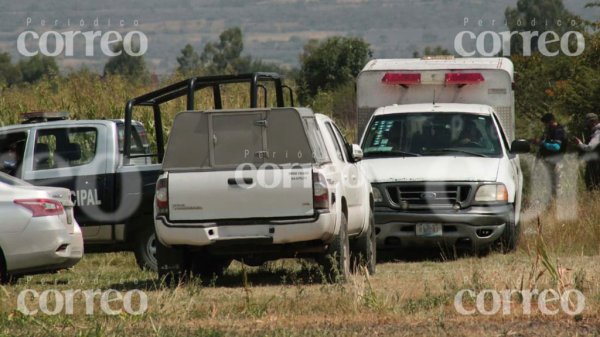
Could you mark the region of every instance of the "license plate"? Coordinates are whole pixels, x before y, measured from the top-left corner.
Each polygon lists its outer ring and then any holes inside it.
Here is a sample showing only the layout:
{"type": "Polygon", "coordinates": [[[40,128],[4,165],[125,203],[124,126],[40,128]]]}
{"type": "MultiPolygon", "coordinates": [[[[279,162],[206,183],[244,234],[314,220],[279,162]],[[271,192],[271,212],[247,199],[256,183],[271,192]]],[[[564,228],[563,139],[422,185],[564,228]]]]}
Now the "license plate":
{"type": "Polygon", "coordinates": [[[437,237],[442,236],[443,232],[442,228],[442,224],[430,223],[421,223],[416,225],[416,235],[418,236],[431,237],[437,237]]]}

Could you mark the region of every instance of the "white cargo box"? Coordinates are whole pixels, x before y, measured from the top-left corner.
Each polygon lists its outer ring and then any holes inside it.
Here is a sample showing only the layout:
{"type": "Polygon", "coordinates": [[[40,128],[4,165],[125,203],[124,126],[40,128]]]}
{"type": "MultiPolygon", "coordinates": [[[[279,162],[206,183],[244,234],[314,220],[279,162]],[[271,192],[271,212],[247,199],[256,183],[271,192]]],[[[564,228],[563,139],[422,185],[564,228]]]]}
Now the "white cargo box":
{"type": "Polygon", "coordinates": [[[374,111],[380,107],[396,104],[429,103],[451,103],[484,104],[494,108],[510,141],[514,140],[515,119],[513,85],[514,79],[513,63],[507,58],[463,58],[443,57],[441,58],[406,59],[376,59],[369,62],[357,77],[357,105],[358,139],[362,133],[374,111]]]}

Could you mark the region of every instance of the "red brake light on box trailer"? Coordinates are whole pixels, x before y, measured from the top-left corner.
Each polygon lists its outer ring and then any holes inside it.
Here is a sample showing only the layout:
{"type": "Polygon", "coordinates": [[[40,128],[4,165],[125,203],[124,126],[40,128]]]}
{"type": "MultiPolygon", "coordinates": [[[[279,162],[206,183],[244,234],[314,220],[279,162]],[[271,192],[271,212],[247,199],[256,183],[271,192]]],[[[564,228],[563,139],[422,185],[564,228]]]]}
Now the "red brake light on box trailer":
{"type": "Polygon", "coordinates": [[[445,85],[460,85],[473,84],[477,84],[484,81],[484,76],[480,73],[446,73],[445,78],[445,85]]]}
{"type": "Polygon", "coordinates": [[[421,73],[386,73],[382,79],[382,83],[390,85],[413,85],[421,83],[421,73]]]}

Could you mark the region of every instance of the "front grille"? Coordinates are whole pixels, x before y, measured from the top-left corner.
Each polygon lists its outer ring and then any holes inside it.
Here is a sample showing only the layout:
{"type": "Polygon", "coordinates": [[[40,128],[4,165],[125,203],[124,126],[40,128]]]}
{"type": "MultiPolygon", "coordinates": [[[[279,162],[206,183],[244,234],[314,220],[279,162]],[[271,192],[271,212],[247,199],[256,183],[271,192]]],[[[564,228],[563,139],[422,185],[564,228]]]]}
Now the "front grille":
{"type": "Polygon", "coordinates": [[[465,184],[400,184],[386,187],[391,203],[396,207],[406,209],[446,208],[450,208],[458,202],[463,203],[467,201],[472,189],[471,185],[465,184]]]}

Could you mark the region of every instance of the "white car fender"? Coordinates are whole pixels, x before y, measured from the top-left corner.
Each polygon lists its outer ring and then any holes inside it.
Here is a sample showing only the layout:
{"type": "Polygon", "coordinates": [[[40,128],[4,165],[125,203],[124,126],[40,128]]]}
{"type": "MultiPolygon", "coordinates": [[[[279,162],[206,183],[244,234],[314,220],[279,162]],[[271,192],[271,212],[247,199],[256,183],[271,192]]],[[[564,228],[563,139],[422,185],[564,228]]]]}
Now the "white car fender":
{"type": "Polygon", "coordinates": [[[508,202],[514,205],[515,201],[517,192],[517,184],[514,180],[519,178],[513,173],[512,163],[505,155],[500,161],[498,169],[497,183],[502,183],[506,186],[508,193],[508,202]]]}

